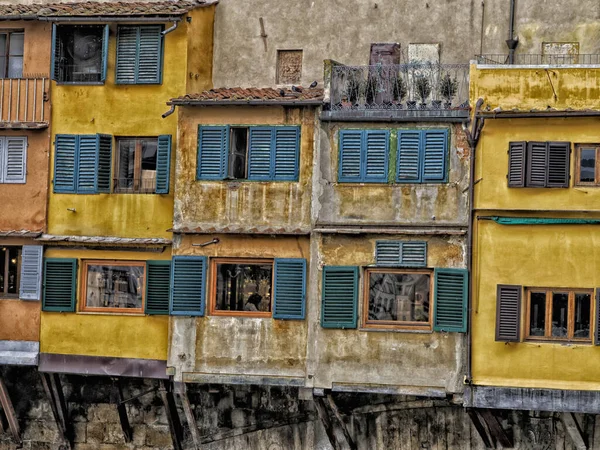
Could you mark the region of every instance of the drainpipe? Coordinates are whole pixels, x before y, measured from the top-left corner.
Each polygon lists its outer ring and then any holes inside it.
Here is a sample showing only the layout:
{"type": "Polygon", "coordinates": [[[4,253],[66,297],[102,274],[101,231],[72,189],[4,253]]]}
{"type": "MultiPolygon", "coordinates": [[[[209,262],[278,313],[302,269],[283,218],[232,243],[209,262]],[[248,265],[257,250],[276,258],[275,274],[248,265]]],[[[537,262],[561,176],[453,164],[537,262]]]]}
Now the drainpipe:
{"type": "Polygon", "coordinates": [[[510,64],[514,64],[514,59],[515,51],[518,45],[518,38],[514,39],[514,31],[515,9],[515,0],[511,0],[510,7],[509,32],[508,39],[505,41],[509,49],[509,55],[508,59],[510,64]]]}
{"type": "Polygon", "coordinates": [[[178,26],[179,21],[175,21],[173,25],[169,28],[161,32],[162,36],[164,36],[169,33],[175,30],[178,26]]]}

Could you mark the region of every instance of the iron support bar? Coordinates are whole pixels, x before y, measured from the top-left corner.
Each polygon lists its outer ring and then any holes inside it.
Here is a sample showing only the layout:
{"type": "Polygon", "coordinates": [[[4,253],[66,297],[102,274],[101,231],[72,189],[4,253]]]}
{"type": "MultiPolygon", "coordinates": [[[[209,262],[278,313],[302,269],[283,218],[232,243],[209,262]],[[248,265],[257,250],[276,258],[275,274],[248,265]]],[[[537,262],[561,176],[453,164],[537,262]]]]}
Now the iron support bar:
{"type": "Polygon", "coordinates": [[[6,386],[2,377],[0,377],[0,403],[7,419],[10,430],[14,440],[17,445],[22,445],[21,433],[17,417],[11,400],[8,393],[6,386]]]}
{"type": "Polygon", "coordinates": [[[162,384],[159,389],[166,412],[168,422],[173,443],[174,450],[183,450],[182,443],[182,429],[174,398],[171,380],[162,380],[162,384]]]}

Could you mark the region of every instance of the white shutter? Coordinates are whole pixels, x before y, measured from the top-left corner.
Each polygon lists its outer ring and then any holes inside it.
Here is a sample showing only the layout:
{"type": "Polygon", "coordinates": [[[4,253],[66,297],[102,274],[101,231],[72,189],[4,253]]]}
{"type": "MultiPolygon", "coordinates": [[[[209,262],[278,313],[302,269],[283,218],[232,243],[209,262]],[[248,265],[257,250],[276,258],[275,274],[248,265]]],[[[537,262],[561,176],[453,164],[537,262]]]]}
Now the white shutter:
{"type": "Polygon", "coordinates": [[[5,160],[6,161],[4,183],[26,183],[26,162],[27,140],[25,137],[6,137],[4,146],[6,155],[5,160]]]}
{"type": "Polygon", "coordinates": [[[20,290],[19,295],[20,299],[27,300],[41,300],[41,285],[42,263],[43,246],[39,245],[26,245],[22,247],[21,260],[20,290]]]}
{"type": "Polygon", "coordinates": [[[6,160],[5,143],[5,138],[1,137],[0,137],[0,183],[4,183],[5,175],[6,160]]]}

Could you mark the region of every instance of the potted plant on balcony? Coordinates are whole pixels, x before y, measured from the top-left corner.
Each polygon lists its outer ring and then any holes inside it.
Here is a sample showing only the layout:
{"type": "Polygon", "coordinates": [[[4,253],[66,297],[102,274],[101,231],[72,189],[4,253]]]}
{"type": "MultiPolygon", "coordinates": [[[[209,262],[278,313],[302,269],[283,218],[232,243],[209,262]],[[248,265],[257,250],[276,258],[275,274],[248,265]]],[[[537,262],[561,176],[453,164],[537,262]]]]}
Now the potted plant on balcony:
{"type": "Polygon", "coordinates": [[[406,84],[404,80],[400,74],[396,74],[392,76],[391,80],[393,84],[392,87],[392,95],[393,99],[392,102],[397,108],[402,109],[402,103],[407,94],[407,88],[406,84]]]}
{"type": "Polygon", "coordinates": [[[444,108],[447,109],[451,108],[452,101],[458,89],[458,82],[456,78],[452,78],[448,72],[442,78],[440,84],[440,94],[445,101],[444,108]]]}
{"type": "Polygon", "coordinates": [[[365,98],[367,107],[374,104],[376,100],[377,95],[379,91],[380,81],[380,75],[375,71],[370,71],[367,78],[365,85],[365,98]]]}
{"type": "Polygon", "coordinates": [[[420,109],[425,109],[427,105],[427,99],[431,93],[431,85],[429,80],[426,76],[418,75],[415,81],[415,86],[418,98],[421,100],[420,109]]]}
{"type": "Polygon", "coordinates": [[[344,96],[346,101],[342,100],[342,106],[347,108],[358,104],[358,100],[360,95],[361,82],[360,81],[360,72],[352,68],[348,73],[348,74],[344,96]]]}

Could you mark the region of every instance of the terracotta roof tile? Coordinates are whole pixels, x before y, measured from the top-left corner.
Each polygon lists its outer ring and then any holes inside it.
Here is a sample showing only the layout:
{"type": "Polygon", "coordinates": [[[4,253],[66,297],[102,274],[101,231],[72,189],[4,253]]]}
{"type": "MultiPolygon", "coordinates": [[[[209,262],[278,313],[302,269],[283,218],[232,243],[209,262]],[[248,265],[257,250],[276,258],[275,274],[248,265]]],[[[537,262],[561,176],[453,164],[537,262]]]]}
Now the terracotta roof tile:
{"type": "Polygon", "coordinates": [[[323,99],[323,89],[319,88],[304,88],[298,87],[296,91],[286,88],[277,89],[273,88],[217,88],[194,94],[190,94],[170,100],[174,103],[198,102],[205,103],[222,103],[252,101],[269,103],[270,102],[299,102],[297,101],[320,103],[323,99]]]}
{"type": "Polygon", "coordinates": [[[105,16],[165,16],[182,15],[194,8],[212,2],[203,0],[167,0],[169,1],[146,2],[129,1],[107,2],[92,1],[25,5],[19,4],[0,4],[0,16],[9,17],[18,16],[22,18],[55,17],[82,17],[105,16]]]}
{"type": "Polygon", "coordinates": [[[216,226],[199,226],[194,228],[188,227],[175,228],[168,230],[176,234],[212,234],[216,233],[225,234],[245,234],[290,235],[305,235],[310,233],[310,228],[294,227],[281,227],[259,226],[252,227],[244,226],[216,226]]]}

